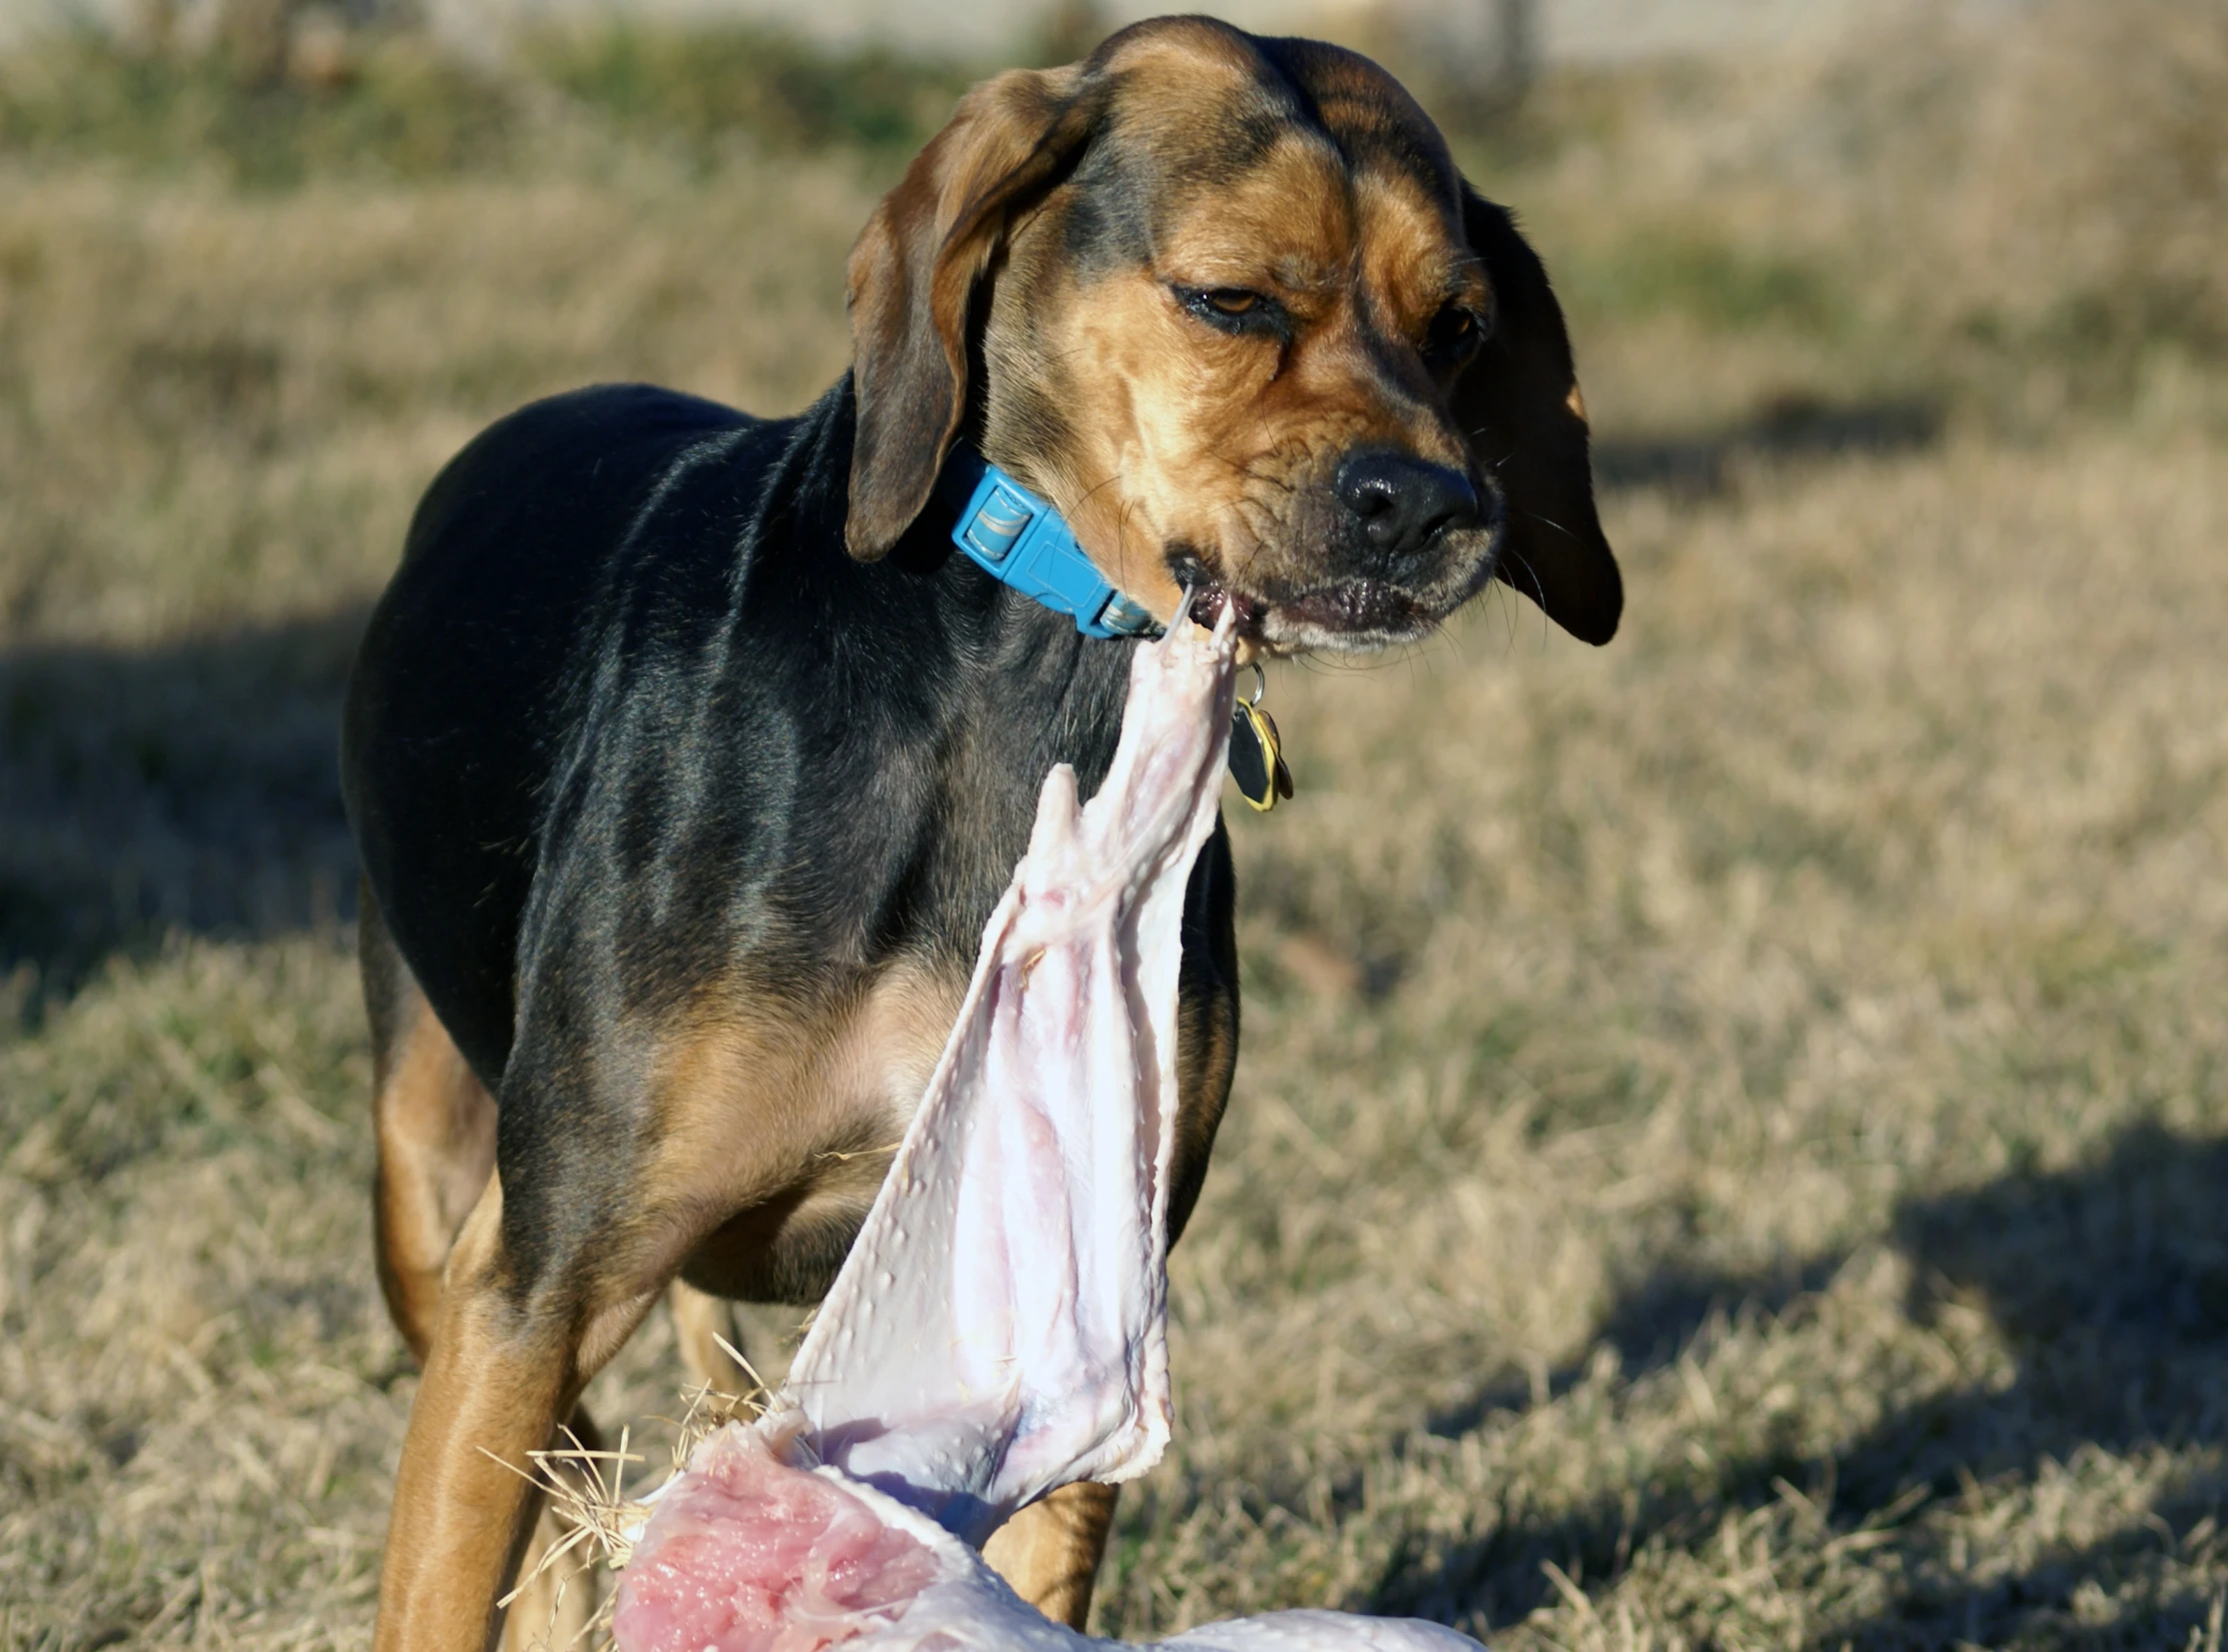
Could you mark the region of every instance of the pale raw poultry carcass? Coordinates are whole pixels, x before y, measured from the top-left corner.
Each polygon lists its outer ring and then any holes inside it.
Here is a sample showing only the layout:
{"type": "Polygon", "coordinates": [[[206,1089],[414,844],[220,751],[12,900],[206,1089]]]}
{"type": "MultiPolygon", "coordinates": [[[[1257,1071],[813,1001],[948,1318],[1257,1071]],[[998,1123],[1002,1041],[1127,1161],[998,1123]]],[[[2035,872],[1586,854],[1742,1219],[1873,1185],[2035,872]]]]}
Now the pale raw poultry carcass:
{"type": "MultiPolygon", "coordinates": [[[[991,923],[959,1021],[862,1233],[767,1416],[713,1434],[659,1495],[621,1583],[613,1629],[621,1652],[811,1652],[841,1642],[863,1652],[1006,1647],[1068,1652],[1104,1645],[1043,1617],[992,1571],[975,1547],[1022,1505],[1070,1481],[1131,1479],[1158,1459],[1171,1425],[1165,1329],[1165,1201],[1175,1102],[1174,1035],[1180,915],[1187,870],[1213,824],[1232,707],[1232,639],[1227,618],[1211,634],[1180,618],[1162,643],[1137,648],[1117,756],[1100,793],[1080,810],[1073,772],[1056,768],[1045,784],[1031,846],[991,923]]],[[[1293,1610],[1213,1625],[1159,1644],[1172,1648],[1252,1652],[1382,1648],[1389,1652],[1475,1652],[1477,1642],[1436,1624],[1293,1610]]]]}

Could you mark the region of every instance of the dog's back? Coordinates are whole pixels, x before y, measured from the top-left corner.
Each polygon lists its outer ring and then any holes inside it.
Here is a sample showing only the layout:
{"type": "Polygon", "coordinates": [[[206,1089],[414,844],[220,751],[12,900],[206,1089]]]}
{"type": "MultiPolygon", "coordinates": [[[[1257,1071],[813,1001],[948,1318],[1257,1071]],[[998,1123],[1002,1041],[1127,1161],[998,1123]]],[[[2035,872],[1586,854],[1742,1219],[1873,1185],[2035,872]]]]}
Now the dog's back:
{"type": "MultiPolygon", "coordinates": [[[[634,579],[637,559],[653,554],[668,585],[722,579],[735,548],[672,534],[671,493],[690,481],[712,493],[747,492],[755,479],[751,448],[778,446],[778,431],[723,406],[648,386],[588,388],[529,406],[485,431],[447,466],[417,509],[401,567],[372,617],[350,687],[342,743],[343,787],[370,888],[400,949],[481,1080],[495,1087],[512,1044],[514,955],[557,770],[591,695],[592,657],[618,587],[634,579]]],[[[722,603],[693,605],[703,624],[715,623],[722,603]]]]}

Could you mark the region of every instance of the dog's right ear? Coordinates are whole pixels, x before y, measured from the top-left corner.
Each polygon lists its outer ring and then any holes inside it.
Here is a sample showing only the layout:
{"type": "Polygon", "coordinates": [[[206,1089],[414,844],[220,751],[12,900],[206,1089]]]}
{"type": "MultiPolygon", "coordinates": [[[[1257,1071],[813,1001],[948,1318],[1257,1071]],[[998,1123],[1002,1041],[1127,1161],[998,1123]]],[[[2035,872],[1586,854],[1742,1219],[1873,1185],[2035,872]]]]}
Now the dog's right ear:
{"type": "Polygon", "coordinates": [[[977,86],[964,97],[954,117],[913,162],[901,183],[882,200],[851,252],[848,282],[857,424],[851,471],[847,543],[853,557],[869,562],[888,554],[925,505],[963,421],[968,392],[968,319],[974,291],[1006,234],[1011,217],[1060,172],[1087,139],[1095,121],[1081,66],[1045,71],[1009,71],[977,86]]]}

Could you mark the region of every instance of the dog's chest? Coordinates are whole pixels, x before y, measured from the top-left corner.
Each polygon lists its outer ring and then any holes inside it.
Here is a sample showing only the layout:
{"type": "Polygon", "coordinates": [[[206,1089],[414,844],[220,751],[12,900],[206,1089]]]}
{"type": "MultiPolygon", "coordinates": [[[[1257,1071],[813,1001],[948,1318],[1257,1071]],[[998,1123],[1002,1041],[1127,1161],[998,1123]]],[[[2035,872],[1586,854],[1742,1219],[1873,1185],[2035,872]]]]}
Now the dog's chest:
{"type": "Polygon", "coordinates": [[[723,1004],[674,1029],[656,1063],[653,1097],[658,1168],[654,1184],[671,1190],[672,1208],[721,1213],[778,1204],[802,1217],[856,1207],[862,1216],[919,1102],[959,1012],[967,981],[961,966],[909,960],[886,967],[865,987],[808,1008],[723,1004]]]}

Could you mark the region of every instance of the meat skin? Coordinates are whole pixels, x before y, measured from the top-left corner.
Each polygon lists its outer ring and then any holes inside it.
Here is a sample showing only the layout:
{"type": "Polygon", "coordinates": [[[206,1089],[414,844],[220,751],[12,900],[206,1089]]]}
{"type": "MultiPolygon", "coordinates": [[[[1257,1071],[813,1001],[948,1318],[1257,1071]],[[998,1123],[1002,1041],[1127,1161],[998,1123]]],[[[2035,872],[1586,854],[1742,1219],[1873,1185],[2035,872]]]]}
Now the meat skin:
{"type": "Polygon", "coordinates": [[[1170,1407],[1164,1326],[1167,1175],[1176,1103],[1174,1028],[1183,892],[1190,865],[1213,826],[1233,696],[1229,636],[1184,625],[1162,642],[1135,650],[1119,747],[1099,794],[1079,809],[1073,772],[1060,766],[1046,779],[1030,847],[989,925],[954,1033],[860,1238],[790,1370],[789,1384],[820,1460],[879,1487],[978,1544],[1020,1506],[1073,1479],[1122,1480],[1151,1466],[1169,1437],[1170,1407]]]}

